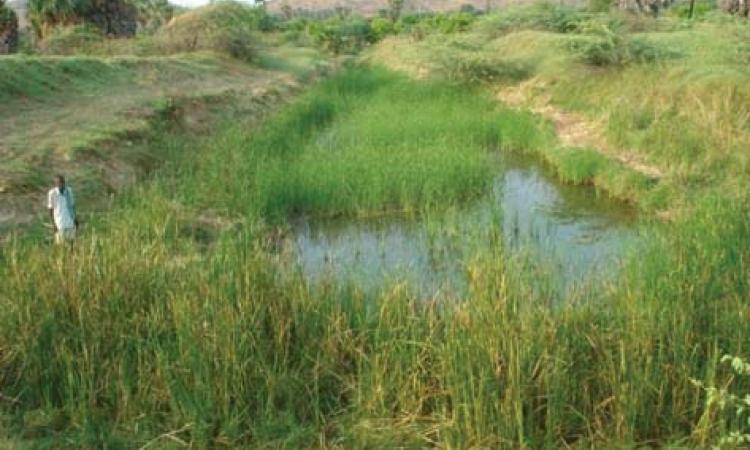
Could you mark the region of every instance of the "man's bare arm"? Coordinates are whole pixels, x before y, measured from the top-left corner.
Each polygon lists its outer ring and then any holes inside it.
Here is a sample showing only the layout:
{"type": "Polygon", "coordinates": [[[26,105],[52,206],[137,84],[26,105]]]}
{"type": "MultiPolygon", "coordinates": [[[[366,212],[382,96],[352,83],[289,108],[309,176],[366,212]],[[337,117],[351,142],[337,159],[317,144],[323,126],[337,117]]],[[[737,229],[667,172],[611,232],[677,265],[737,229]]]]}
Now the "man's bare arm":
{"type": "Polygon", "coordinates": [[[51,207],[49,210],[48,208],[50,220],[54,229],[56,229],[56,226],[54,218],[54,211],[51,207]]]}

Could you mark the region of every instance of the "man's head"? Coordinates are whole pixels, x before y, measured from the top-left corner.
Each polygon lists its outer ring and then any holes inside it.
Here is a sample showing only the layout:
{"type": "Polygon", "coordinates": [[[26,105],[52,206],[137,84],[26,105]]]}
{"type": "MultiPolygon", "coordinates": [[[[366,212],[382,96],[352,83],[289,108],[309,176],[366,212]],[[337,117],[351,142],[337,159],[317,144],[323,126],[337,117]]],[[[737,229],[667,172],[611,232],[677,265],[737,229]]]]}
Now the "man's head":
{"type": "Polygon", "coordinates": [[[65,186],[65,179],[63,175],[59,174],[54,177],[55,185],[57,187],[61,190],[63,190],[65,186]]]}

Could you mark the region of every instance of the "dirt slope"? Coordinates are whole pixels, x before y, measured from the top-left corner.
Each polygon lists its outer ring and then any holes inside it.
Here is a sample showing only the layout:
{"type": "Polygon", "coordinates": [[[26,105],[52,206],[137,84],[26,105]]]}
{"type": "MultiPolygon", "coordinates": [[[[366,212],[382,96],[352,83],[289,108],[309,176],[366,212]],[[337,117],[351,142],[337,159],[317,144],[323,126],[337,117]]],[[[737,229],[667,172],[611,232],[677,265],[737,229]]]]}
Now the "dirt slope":
{"type": "MultiPolygon", "coordinates": [[[[179,70],[167,63],[156,61],[134,61],[133,76],[113,78],[106,89],[92,89],[78,93],[72,86],[54,94],[38,98],[18,96],[0,109],[0,229],[27,223],[43,216],[44,194],[54,173],[64,173],[85,199],[80,202],[90,210],[96,201],[132,182],[150,166],[159,161],[158,149],[149,148],[147,140],[160,122],[170,121],[190,132],[208,132],[216,119],[228,109],[250,115],[260,113],[281,103],[282,97],[297,89],[298,84],[292,76],[284,72],[263,70],[232,61],[217,59],[189,65],[187,70],[179,70]]],[[[44,59],[32,61],[43,65],[44,59]]]]}

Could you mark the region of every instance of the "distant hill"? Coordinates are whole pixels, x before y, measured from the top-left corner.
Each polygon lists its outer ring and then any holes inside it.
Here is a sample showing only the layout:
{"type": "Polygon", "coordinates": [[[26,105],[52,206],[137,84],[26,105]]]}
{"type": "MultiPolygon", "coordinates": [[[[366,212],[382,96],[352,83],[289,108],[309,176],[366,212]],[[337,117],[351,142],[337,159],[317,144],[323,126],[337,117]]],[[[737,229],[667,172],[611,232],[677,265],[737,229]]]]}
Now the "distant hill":
{"type": "MultiPolygon", "coordinates": [[[[332,10],[338,7],[342,7],[350,9],[356,13],[368,16],[375,15],[380,10],[388,8],[388,0],[272,0],[267,2],[268,9],[272,12],[278,13],[285,4],[295,10],[316,11],[332,10]]],[[[483,10],[488,7],[493,8],[505,6],[518,1],[508,0],[405,0],[405,12],[440,12],[460,9],[464,5],[471,5],[476,8],[483,10]]]]}
{"type": "Polygon", "coordinates": [[[14,9],[18,17],[19,23],[19,28],[22,32],[24,30],[28,27],[27,10],[27,0],[11,0],[7,2],[7,5],[14,9]]]}

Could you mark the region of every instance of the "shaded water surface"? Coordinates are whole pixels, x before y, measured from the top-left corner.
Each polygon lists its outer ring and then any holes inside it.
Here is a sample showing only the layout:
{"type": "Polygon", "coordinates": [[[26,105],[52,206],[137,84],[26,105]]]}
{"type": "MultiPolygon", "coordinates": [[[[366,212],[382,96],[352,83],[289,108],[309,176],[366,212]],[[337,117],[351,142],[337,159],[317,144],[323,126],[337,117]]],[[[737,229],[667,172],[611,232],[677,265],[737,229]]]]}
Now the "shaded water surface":
{"type": "Polygon", "coordinates": [[[460,296],[467,288],[467,263],[479,255],[492,256],[493,249],[504,248],[498,255],[521,255],[551,275],[558,292],[565,292],[615,273],[624,249],[636,236],[636,215],[632,207],[597,194],[591,187],[564,185],[537,163],[516,157],[503,161],[502,168],[493,181],[491,191],[482,198],[451,210],[414,217],[394,215],[370,219],[300,220],[294,226],[294,252],[301,271],[312,282],[350,282],[366,291],[394,282],[406,282],[425,296],[447,293],[460,296]]]}

